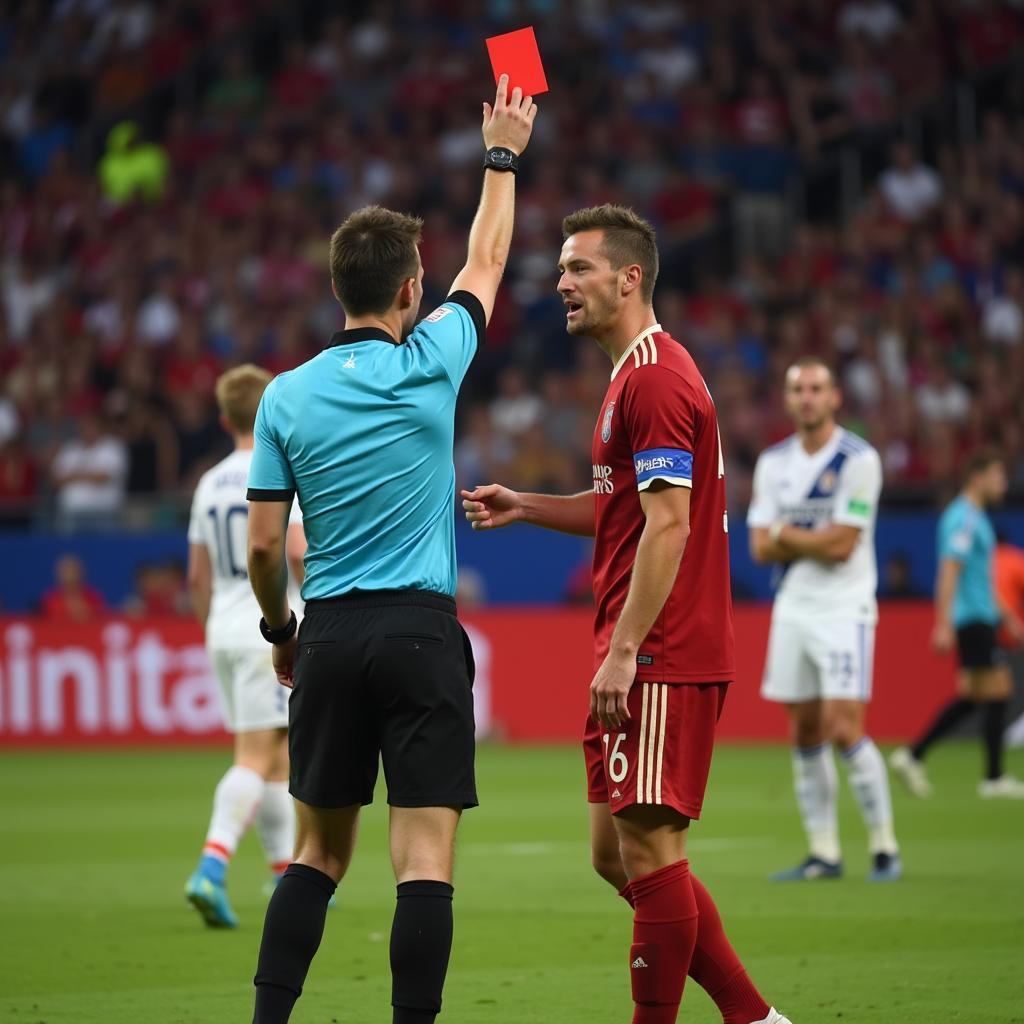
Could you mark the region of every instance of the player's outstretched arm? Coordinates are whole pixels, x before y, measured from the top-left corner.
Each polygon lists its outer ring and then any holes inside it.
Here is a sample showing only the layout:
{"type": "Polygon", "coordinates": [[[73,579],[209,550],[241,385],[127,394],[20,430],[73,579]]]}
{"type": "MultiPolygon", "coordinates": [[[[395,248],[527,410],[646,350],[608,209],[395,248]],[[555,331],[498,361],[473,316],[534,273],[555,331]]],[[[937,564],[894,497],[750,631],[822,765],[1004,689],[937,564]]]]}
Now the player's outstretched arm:
{"type": "Polygon", "coordinates": [[[595,533],[594,494],[588,491],[569,496],[556,496],[517,492],[496,483],[461,491],[466,518],[477,531],[496,529],[518,521],[569,534],[592,537],[595,533]]]}
{"type": "MultiPolygon", "coordinates": [[[[490,320],[496,295],[507,260],[513,232],[515,191],[515,173],[486,169],[480,203],[469,236],[467,262],[452,284],[451,292],[462,290],[471,292],[482,304],[486,320],[490,320]]],[[[530,96],[524,97],[517,86],[508,97],[508,75],[502,75],[498,83],[494,105],[484,102],[482,132],[486,148],[499,147],[510,150],[518,156],[525,150],[530,138],[537,109],[530,96]]]]}

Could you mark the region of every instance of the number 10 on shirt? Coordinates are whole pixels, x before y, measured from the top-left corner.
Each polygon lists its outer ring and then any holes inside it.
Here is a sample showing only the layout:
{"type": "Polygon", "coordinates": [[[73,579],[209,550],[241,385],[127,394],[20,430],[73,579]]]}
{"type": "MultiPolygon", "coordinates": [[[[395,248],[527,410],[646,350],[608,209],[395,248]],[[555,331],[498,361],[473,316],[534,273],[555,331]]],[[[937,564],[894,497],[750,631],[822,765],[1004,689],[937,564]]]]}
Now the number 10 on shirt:
{"type": "Polygon", "coordinates": [[[215,542],[214,547],[218,574],[223,577],[248,578],[246,558],[248,508],[243,505],[234,505],[222,510],[211,506],[207,512],[212,524],[215,542]]]}

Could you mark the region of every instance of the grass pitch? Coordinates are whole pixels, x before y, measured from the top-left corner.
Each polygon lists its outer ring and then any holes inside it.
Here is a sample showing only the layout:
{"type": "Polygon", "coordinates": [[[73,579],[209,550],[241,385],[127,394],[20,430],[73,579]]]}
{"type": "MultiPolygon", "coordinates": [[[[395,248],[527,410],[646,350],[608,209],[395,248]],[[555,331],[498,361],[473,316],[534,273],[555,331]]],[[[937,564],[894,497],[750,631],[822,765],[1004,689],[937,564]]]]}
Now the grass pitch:
{"type": "MultiPolygon", "coordinates": [[[[703,822],[693,827],[690,861],[717,899],[732,938],[766,997],[800,1024],[1024,1023],[1024,805],[976,798],[980,752],[973,743],[939,748],[928,762],[938,795],[926,803],[893,792],[908,877],[896,885],[868,885],[862,828],[848,792],[843,792],[842,819],[847,875],[844,881],[782,886],[765,882],[767,872],[795,863],[803,851],[784,748],[719,748],[703,822]]],[[[208,931],[181,895],[203,839],[213,787],[228,761],[224,752],[129,752],[119,753],[6,754],[0,758],[0,1021],[21,1024],[203,1024],[251,1021],[253,975],[263,916],[265,871],[255,836],[247,836],[230,871],[229,891],[243,926],[236,932],[208,931]]],[[[482,807],[467,814],[461,833],[456,896],[456,941],[446,992],[445,1024],[625,1024],[631,1017],[626,963],[630,937],[629,910],[589,870],[582,762],[575,748],[483,748],[478,759],[482,807]]],[[[386,862],[385,809],[380,801],[364,817],[360,846],[293,1018],[296,1024],[384,1024],[389,1023],[387,954],[394,885],[386,862]]],[[[710,1000],[691,982],[678,1019],[699,1024],[720,1020],[710,1000]]],[[[1015,753],[1010,766],[1024,774],[1024,755],[1015,753]]]]}

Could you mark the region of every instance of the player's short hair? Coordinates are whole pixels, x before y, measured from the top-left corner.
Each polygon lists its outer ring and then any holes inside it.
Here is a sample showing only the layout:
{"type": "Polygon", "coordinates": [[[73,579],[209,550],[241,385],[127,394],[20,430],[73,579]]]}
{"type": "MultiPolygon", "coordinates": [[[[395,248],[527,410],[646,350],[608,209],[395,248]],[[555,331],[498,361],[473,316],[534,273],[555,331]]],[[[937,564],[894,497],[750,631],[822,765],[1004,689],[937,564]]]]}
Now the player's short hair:
{"type": "Polygon", "coordinates": [[[978,474],[987,470],[993,465],[1004,461],[1002,455],[996,448],[989,446],[984,446],[971,453],[966,460],[963,467],[963,479],[965,483],[969,481],[978,474]]]}
{"type": "Polygon", "coordinates": [[[419,260],[417,247],[421,237],[423,220],[371,204],[354,212],[333,232],[330,243],[330,273],[335,292],[346,313],[355,316],[386,312],[390,307],[403,280],[417,275],[419,260]]]}
{"type": "Polygon", "coordinates": [[[233,430],[240,434],[251,434],[253,430],[258,407],[263,393],[273,377],[269,372],[253,364],[241,364],[227,371],[218,378],[215,388],[217,402],[221,413],[228,422],[233,430]]]}
{"type": "Polygon", "coordinates": [[[655,231],[652,225],[629,207],[605,204],[576,211],[563,219],[563,240],[582,231],[601,230],[603,234],[600,250],[614,270],[630,264],[638,264],[642,271],[641,296],[647,304],[651,302],[659,270],[659,258],[655,231]]]}
{"type": "Polygon", "coordinates": [[[798,370],[809,367],[820,367],[826,370],[829,376],[830,382],[833,387],[838,387],[838,381],[836,372],[830,363],[822,357],[814,355],[805,355],[793,362],[786,371],[787,378],[790,371],[794,369],[798,370]]]}

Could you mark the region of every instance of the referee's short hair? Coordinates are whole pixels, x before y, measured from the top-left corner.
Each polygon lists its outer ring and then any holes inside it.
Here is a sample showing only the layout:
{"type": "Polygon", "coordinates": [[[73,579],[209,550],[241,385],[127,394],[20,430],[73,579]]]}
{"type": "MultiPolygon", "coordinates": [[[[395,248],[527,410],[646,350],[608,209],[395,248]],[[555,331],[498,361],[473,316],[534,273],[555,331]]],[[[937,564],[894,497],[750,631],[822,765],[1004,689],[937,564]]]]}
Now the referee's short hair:
{"type": "Polygon", "coordinates": [[[423,220],[374,205],[355,210],[335,231],[330,241],[330,273],[335,292],[346,313],[353,316],[384,313],[389,309],[404,279],[417,276],[419,244],[423,220]]]}
{"type": "Polygon", "coordinates": [[[221,413],[233,430],[240,434],[249,434],[253,432],[257,412],[261,398],[272,377],[268,371],[248,362],[228,370],[217,379],[215,388],[217,402],[221,413]]]}
{"type": "Polygon", "coordinates": [[[655,231],[652,225],[629,207],[610,204],[605,204],[576,211],[563,219],[563,239],[580,232],[595,230],[604,231],[600,250],[614,270],[629,264],[638,264],[642,271],[641,296],[645,302],[651,302],[659,269],[659,259],[655,231]]]}

